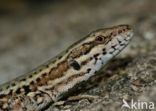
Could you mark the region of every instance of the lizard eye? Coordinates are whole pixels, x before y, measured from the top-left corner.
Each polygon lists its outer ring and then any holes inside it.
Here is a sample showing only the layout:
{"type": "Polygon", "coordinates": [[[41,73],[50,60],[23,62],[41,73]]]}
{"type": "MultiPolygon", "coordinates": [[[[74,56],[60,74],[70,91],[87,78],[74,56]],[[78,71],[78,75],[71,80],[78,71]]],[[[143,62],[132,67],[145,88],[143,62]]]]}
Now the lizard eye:
{"type": "Polygon", "coordinates": [[[96,41],[100,42],[104,41],[104,36],[100,35],[96,37],[96,41]]]}

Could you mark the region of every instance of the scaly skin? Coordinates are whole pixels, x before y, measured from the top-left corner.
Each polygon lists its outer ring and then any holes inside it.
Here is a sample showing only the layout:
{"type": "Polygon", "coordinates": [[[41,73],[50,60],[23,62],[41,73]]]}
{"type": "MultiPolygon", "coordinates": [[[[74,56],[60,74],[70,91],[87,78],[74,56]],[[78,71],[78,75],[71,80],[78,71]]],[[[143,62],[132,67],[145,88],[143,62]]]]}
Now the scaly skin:
{"type": "Polygon", "coordinates": [[[0,111],[38,111],[42,111],[53,103],[59,100],[63,97],[67,95],[74,87],[84,81],[88,80],[92,76],[96,74],[96,72],[100,70],[104,65],[121,51],[129,42],[132,37],[133,33],[132,28],[128,25],[120,25],[107,28],[103,28],[92,32],[82,39],[71,46],[66,50],[51,60],[34,70],[30,73],[26,74],[0,86],[0,111]]]}

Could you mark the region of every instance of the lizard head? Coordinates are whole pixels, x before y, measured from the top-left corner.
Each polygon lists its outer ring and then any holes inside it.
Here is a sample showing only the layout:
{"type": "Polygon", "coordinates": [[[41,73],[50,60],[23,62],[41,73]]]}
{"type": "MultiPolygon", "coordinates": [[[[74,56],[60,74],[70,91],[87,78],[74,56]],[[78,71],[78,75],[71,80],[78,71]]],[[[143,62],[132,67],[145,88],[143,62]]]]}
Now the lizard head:
{"type": "Polygon", "coordinates": [[[75,47],[72,47],[68,57],[72,66],[73,64],[77,70],[80,69],[81,64],[83,65],[87,65],[87,62],[92,60],[93,62],[94,60],[94,65],[95,67],[97,62],[98,64],[96,65],[102,67],[100,66],[103,64],[106,64],[108,60],[115,56],[128,44],[131,39],[133,35],[133,31],[131,27],[128,25],[119,25],[114,27],[106,28],[99,29],[95,31],[94,31],[74,45],[73,46],[75,47]],[[76,63],[79,63],[80,65],[76,65],[76,63]],[[101,64],[101,65],[97,65],[100,64],[101,64]]]}

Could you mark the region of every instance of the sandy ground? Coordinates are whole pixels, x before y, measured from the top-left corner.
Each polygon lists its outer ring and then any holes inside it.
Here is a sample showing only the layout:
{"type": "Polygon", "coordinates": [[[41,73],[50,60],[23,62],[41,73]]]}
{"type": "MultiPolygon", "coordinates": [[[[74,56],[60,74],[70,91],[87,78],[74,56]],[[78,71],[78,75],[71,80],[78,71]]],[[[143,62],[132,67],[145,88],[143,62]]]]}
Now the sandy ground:
{"type": "MultiPolygon", "coordinates": [[[[40,5],[32,8],[30,4],[25,5],[23,3],[22,6],[18,4],[18,8],[9,9],[8,14],[4,13],[0,15],[0,84],[24,74],[56,55],[75,41],[83,37],[90,32],[98,28],[111,26],[119,24],[129,24],[133,26],[135,30],[135,36],[127,48],[119,55],[115,59],[111,61],[109,65],[101,71],[86,84],[82,85],[80,88],[78,95],[82,95],[86,94],[98,97],[97,98],[87,99],[83,99],[76,101],[70,101],[58,106],[49,108],[48,110],[57,111],[61,110],[74,111],[120,111],[123,98],[128,101],[133,100],[151,101],[155,103],[155,110],[156,108],[156,101],[155,97],[156,93],[156,26],[156,1],[152,0],[108,0],[110,1],[102,0],[73,0],[61,1],[55,2],[51,2],[44,5],[40,5]]],[[[124,111],[130,111],[127,109],[121,109],[124,111]]],[[[143,109],[138,111],[144,111],[143,109]]]]}

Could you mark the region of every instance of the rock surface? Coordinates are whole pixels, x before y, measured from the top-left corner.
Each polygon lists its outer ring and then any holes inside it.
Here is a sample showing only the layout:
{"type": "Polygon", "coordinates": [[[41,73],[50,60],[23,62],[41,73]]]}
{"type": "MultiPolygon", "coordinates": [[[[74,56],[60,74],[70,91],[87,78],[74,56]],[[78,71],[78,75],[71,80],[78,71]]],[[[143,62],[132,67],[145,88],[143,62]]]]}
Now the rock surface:
{"type": "MultiPolygon", "coordinates": [[[[87,84],[83,85],[83,90],[80,86],[80,91],[78,95],[92,95],[90,99],[85,98],[75,101],[69,101],[57,106],[49,108],[47,111],[61,111],[59,110],[74,111],[121,111],[122,101],[123,98],[128,101],[132,101],[130,99],[153,102],[156,104],[156,49],[156,1],[152,0],[108,0],[78,0],[80,1],[72,0],[58,1],[52,2],[34,7],[29,4],[20,6],[20,3],[14,11],[10,10],[8,14],[0,14],[0,84],[26,73],[44,62],[63,50],[75,41],[83,37],[91,31],[101,27],[106,27],[119,24],[131,24],[135,30],[135,36],[127,48],[113,60],[110,63],[107,67],[100,71],[98,75],[90,79],[87,84]]],[[[126,107],[123,111],[130,111],[126,107]]],[[[137,111],[145,111],[143,110],[136,110],[137,111]]]]}

